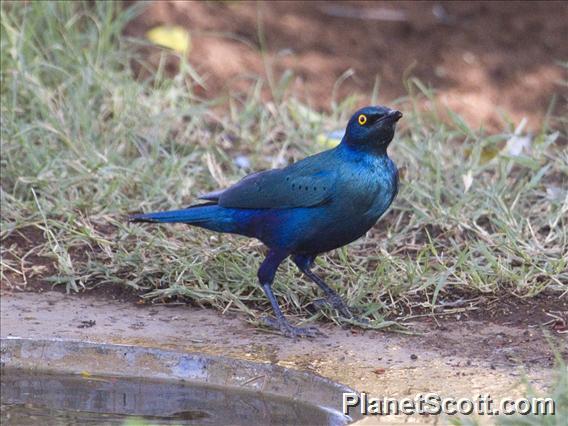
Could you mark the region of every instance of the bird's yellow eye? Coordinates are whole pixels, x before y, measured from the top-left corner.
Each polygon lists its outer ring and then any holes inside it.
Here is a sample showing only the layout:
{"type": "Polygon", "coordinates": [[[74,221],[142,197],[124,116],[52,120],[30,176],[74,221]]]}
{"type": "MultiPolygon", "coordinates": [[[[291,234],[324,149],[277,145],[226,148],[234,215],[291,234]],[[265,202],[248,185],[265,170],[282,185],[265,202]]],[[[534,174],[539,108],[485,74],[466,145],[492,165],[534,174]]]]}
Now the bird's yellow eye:
{"type": "Polygon", "coordinates": [[[358,123],[361,125],[365,125],[367,121],[367,116],[364,114],[360,114],[358,118],[358,123]]]}

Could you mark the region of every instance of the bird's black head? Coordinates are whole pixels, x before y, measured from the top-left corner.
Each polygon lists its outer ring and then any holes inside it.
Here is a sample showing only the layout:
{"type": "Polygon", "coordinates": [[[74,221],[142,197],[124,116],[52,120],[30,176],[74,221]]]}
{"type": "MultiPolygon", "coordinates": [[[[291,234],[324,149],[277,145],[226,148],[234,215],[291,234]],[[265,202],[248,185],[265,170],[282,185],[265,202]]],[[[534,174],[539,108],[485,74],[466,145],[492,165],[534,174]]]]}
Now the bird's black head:
{"type": "Polygon", "coordinates": [[[385,152],[393,138],[397,121],[402,117],[402,113],[383,106],[368,106],[357,111],[348,122],[344,138],[344,143],[354,148],[379,152],[385,152]]]}

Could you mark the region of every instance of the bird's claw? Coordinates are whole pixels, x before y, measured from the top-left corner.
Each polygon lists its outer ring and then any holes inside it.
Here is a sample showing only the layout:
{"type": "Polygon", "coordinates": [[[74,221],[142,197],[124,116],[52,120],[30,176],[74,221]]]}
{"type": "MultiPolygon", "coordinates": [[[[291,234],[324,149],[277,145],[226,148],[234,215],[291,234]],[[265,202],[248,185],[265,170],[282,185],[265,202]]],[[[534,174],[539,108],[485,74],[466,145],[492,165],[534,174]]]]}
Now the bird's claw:
{"type": "Polygon", "coordinates": [[[272,328],[279,330],[283,335],[287,337],[298,338],[302,337],[313,338],[320,336],[326,337],[327,336],[318,329],[319,328],[313,327],[295,327],[291,325],[288,321],[284,320],[280,320],[268,317],[264,317],[262,320],[264,324],[272,328]]]}
{"type": "Polygon", "coordinates": [[[354,323],[359,323],[363,325],[368,325],[370,322],[366,319],[353,313],[353,311],[358,309],[351,307],[346,306],[343,301],[338,301],[335,299],[332,298],[328,299],[317,299],[312,302],[314,307],[317,309],[321,309],[325,306],[330,306],[334,309],[338,311],[340,317],[354,323]]]}
{"type": "Polygon", "coordinates": [[[351,323],[365,325],[367,325],[371,322],[365,318],[353,314],[350,309],[347,309],[347,311],[339,311],[340,315],[343,319],[347,320],[351,323]]]}
{"type": "Polygon", "coordinates": [[[312,305],[312,309],[318,310],[322,310],[325,307],[330,305],[330,304],[327,299],[321,298],[317,299],[312,300],[311,305],[312,305]]]}
{"type": "Polygon", "coordinates": [[[349,317],[343,316],[343,317],[348,323],[356,325],[368,326],[371,322],[367,319],[359,316],[351,315],[351,317],[349,317]]]}

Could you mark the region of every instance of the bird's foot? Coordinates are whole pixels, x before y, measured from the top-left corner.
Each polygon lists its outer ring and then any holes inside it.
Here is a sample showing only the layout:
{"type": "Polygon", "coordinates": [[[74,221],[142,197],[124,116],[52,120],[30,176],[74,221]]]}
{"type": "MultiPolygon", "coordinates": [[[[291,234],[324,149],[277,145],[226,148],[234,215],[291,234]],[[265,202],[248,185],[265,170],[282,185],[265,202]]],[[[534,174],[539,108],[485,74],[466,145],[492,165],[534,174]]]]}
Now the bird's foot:
{"type": "Polygon", "coordinates": [[[365,325],[369,324],[368,320],[353,313],[358,310],[357,308],[349,307],[339,298],[329,297],[331,298],[319,299],[313,300],[313,304],[316,309],[321,309],[325,306],[330,306],[334,309],[337,310],[340,316],[341,317],[355,323],[359,323],[365,325]]]}
{"type": "Polygon", "coordinates": [[[350,316],[352,317],[343,316],[342,314],[342,318],[344,318],[348,323],[360,326],[367,326],[371,323],[370,322],[369,320],[360,316],[352,315],[350,316]]]}
{"type": "Polygon", "coordinates": [[[370,323],[369,320],[358,315],[353,314],[352,312],[352,308],[347,308],[347,310],[338,310],[341,317],[346,320],[350,323],[362,325],[367,325],[370,323]]]}
{"type": "Polygon", "coordinates": [[[292,326],[289,322],[284,319],[281,320],[268,317],[264,317],[263,320],[264,324],[272,328],[279,330],[285,337],[299,338],[301,337],[314,338],[318,336],[326,337],[327,336],[318,329],[319,328],[313,327],[296,327],[292,326]]]}

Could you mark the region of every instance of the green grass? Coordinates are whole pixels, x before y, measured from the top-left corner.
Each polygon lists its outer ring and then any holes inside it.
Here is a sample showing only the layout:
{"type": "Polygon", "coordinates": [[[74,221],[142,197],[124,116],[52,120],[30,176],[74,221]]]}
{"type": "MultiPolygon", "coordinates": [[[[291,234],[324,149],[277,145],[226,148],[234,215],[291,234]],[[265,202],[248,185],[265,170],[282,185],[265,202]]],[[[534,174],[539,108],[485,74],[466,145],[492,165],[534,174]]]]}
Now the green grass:
{"type": "MultiPolygon", "coordinates": [[[[131,66],[134,61],[146,67],[136,48],[141,42],[122,37],[123,26],[137,11],[121,11],[112,2],[78,3],[74,2],[11,4],[3,2],[1,23],[2,281],[10,286],[24,286],[28,279],[39,275],[72,291],[97,286],[128,286],[152,300],[180,296],[221,310],[237,309],[254,314],[270,307],[256,281],[256,270],[263,255],[262,245],[256,241],[179,226],[140,226],[125,223],[126,212],[179,208],[193,202],[198,194],[232,183],[250,171],[237,168],[233,161],[236,155],[247,155],[255,171],[278,166],[324,149],[317,136],[343,126],[355,106],[355,97],[332,103],[329,115],[312,113],[288,92],[289,73],[270,85],[277,100],[269,104],[261,101],[262,79],[250,92],[212,101],[200,100],[194,92],[196,74],[190,63],[182,63],[179,75],[168,77],[161,66],[150,81],[135,78],[131,66]],[[24,252],[13,241],[17,235],[31,236],[30,229],[39,230],[43,238],[30,239],[24,252]],[[39,255],[53,260],[56,269],[42,269],[29,260],[39,255]]],[[[539,133],[533,135],[530,152],[512,157],[504,146],[514,133],[514,122],[497,135],[470,128],[458,115],[449,112],[449,118],[431,101],[433,92],[417,81],[408,81],[409,95],[394,104],[406,114],[391,149],[391,158],[406,169],[399,196],[378,225],[361,240],[317,260],[319,272],[353,305],[362,306],[378,323],[412,303],[428,307],[443,305],[453,294],[531,297],[545,291],[564,296],[568,290],[568,150],[558,141],[565,136],[566,118],[549,116],[539,133]],[[464,184],[469,178],[472,183],[466,192],[464,184]]],[[[302,279],[293,265],[285,262],[276,278],[275,290],[285,311],[306,316],[305,306],[319,294],[314,285],[302,279]]]]}

